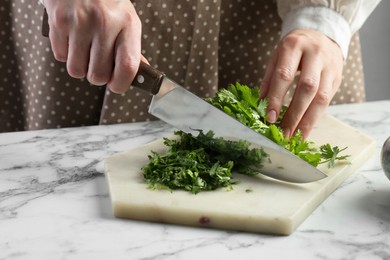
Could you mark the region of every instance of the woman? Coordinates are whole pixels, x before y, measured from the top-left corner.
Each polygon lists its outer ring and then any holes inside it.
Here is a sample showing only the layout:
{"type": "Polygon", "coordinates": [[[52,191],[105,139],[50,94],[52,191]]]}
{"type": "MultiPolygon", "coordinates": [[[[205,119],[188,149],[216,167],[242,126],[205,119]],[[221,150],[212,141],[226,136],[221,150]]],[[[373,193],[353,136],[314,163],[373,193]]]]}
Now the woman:
{"type": "Polygon", "coordinates": [[[356,32],[379,1],[323,1],[247,1],[202,0],[194,1],[160,1],[156,3],[145,1],[94,1],[72,0],[66,1],[44,0],[43,4],[48,12],[50,28],[50,41],[39,36],[42,7],[35,3],[11,3],[7,0],[2,11],[6,20],[2,29],[1,42],[2,59],[1,63],[3,83],[0,92],[5,101],[1,103],[0,131],[10,131],[85,125],[129,122],[153,119],[146,111],[151,96],[135,89],[128,89],[142,58],[191,91],[202,97],[212,96],[220,88],[237,81],[250,85],[261,85],[263,96],[269,98],[268,116],[271,123],[277,118],[283,101],[290,107],[282,121],[282,125],[287,136],[300,128],[307,137],[318,118],[330,103],[360,102],[364,100],[364,89],[359,40],[356,32]],[[89,83],[109,88],[89,87],[89,83]],[[297,88],[293,90],[295,78],[297,88]]]}

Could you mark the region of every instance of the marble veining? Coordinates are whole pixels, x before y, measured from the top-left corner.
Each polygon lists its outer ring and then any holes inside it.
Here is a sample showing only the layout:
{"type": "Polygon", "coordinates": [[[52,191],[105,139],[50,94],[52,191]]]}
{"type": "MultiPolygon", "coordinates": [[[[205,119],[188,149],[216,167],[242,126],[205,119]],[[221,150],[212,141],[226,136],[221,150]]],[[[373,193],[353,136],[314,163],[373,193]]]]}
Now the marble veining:
{"type": "Polygon", "coordinates": [[[275,236],[178,226],[119,219],[113,218],[108,189],[104,174],[104,160],[112,154],[126,150],[172,134],[173,128],[161,122],[152,122],[8,133],[0,134],[0,260],[26,259],[208,259],[217,257],[224,259],[390,259],[390,182],[385,176],[381,168],[379,159],[381,146],[390,134],[390,101],[332,106],[327,111],[346,123],[371,136],[377,141],[377,149],[374,156],[349,178],[318,207],[291,236],[275,236]]]}

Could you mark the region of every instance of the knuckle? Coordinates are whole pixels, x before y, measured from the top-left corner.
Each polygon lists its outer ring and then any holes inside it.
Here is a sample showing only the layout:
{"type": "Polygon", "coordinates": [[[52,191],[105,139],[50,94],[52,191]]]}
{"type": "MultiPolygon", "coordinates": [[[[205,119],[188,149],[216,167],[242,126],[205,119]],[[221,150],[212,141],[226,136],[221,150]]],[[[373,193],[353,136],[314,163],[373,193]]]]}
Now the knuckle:
{"type": "Polygon", "coordinates": [[[109,82],[107,85],[107,86],[113,93],[122,94],[126,92],[129,88],[129,86],[122,84],[118,82],[109,82]]]}
{"type": "Polygon", "coordinates": [[[285,51],[293,49],[305,49],[309,50],[312,55],[320,56],[321,55],[328,55],[328,52],[327,52],[323,41],[317,41],[313,40],[310,36],[304,33],[300,32],[296,32],[286,36],[281,42],[281,46],[285,51]]]}
{"type": "Polygon", "coordinates": [[[68,73],[71,77],[78,78],[84,78],[86,74],[86,69],[82,68],[83,67],[72,65],[74,64],[67,63],[67,69],[68,73]]]}
{"type": "Polygon", "coordinates": [[[301,41],[301,39],[298,35],[294,34],[289,34],[291,35],[288,35],[283,39],[281,47],[291,49],[289,48],[293,48],[299,45],[301,41]]]}
{"type": "Polygon", "coordinates": [[[108,73],[107,72],[92,70],[94,71],[88,72],[87,79],[89,82],[95,85],[99,85],[98,86],[107,84],[108,80],[109,82],[109,77],[110,77],[108,73]]]}
{"type": "Polygon", "coordinates": [[[281,67],[276,70],[276,72],[277,76],[282,80],[288,82],[292,82],[294,79],[294,74],[291,68],[287,67],[281,67]]]}
{"type": "Polygon", "coordinates": [[[128,73],[131,75],[135,75],[137,70],[139,66],[140,61],[141,60],[130,57],[121,57],[118,64],[116,64],[117,68],[118,69],[120,73],[128,73]]]}
{"type": "Polygon", "coordinates": [[[318,80],[317,80],[313,78],[304,78],[302,79],[301,80],[301,86],[302,90],[309,93],[313,93],[316,92],[319,86],[318,80]]]}
{"type": "Polygon", "coordinates": [[[331,98],[329,94],[326,92],[318,92],[315,98],[315,103],[323,106],[327,106],[330,102],[331,98]]]}
{"type": "Polygon", "coordinates": [[[66,10],[56,9],[55,11],[51,13],[51,17],[49,16],[50,25],[54,27],[55,28],[69,28],[73,26],[79,27],[83,25],[87,22],[89,18],[88,15],[90,15],[84,11],[86,10],[76,10],[72,11],[66,10]]]}
{"type": "Polygon", "coordinates": [[[64,11],[60,9],[56,9],[51,13],[51,17],[49,16],[50,19],[48,20],[50,21],[52,26],[55,27],[63,27],[67,26],[71,24],[73,14],[68,12],[64,12],[64,11]]]}
{"type": "Polygon", "coordinates": [[[323,55],[327,55],[327,53],[324,49],[321,43],[317,42],[312,42],[311,46],[312,50],[312,53],[317,56],[323,55]]]}
{"type": "Polygon", "coordinates": [[[53,50],[53,54],[55,59],[60,62],[66,62],[67,58],[65,54],[62,54],[64,53],[58,50],[53,50]]]}
{"type": "Polygon", "coordinates": [[[133,58],[129,57],[125,58],[121,57],[115,64],[115,71],[112,77],[108,83],[107,86],[112,92],[121,94],[125,92],[129,89],[130,85],[134,78],[139,66],[140,60],[138,59],[133,58]]]}
{"type": "Polygon", "coordinates": [[[99,28],[99,31],[105,32],[109,31],[111,26],[111,22],[114,17],[112,17],[111,12],[107,12],[101,2],[97,0],[97,4],[93,5],[89,11],[88,15],[93,22],[94,26],[99,28]]]}

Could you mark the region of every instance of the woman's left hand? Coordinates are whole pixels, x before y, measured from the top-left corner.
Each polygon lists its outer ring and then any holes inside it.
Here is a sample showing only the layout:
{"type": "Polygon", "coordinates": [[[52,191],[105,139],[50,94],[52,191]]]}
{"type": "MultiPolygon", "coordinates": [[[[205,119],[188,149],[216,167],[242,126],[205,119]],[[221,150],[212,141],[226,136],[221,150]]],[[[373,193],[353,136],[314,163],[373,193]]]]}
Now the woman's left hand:
{"type": "Polygon", "coordinates": [[[343,55],[339,46],[329,38],[320,32],[308,29],[299,29],[291,32],[284,37],[280,42],[271,57],[262,84],[262,98],[266,97],[269,99],[268,114],[268,121],[274,124],[280,113],[286,93],[292,87],[295,77],[300,73],[295,91],[289,107],[284,116],[281,123],[285,136],[289,137],[300,128],[305,139],[308,136],[321,114],[325,111],[340,85],[342,79],[343,61],[343,55]]]}

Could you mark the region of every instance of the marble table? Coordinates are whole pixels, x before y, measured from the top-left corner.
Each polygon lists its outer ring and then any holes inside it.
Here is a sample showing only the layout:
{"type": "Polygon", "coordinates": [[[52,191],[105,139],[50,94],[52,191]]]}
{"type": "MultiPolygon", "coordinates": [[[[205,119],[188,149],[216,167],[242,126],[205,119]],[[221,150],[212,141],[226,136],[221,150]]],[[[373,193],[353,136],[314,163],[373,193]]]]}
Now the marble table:
{"type": "Polygon", "coordinates": [[[390,182],[384,175],[380,162],[380,152],[382,144],[390,134],[390,101],[367,102],[369,103],[332,106],[327,112],[372,137],[378,142],[374,156],[349,178],[318,207],[291,236],[276,236],[188,227],[119,219],[113,217],[104,170],[104,159],[111,155],[172,134],[173,128],[161,122],[152,122],[8,133],[0,134],[0,260],[27,259],[215,259],[362,259],[390,259],[390,182]]]}

